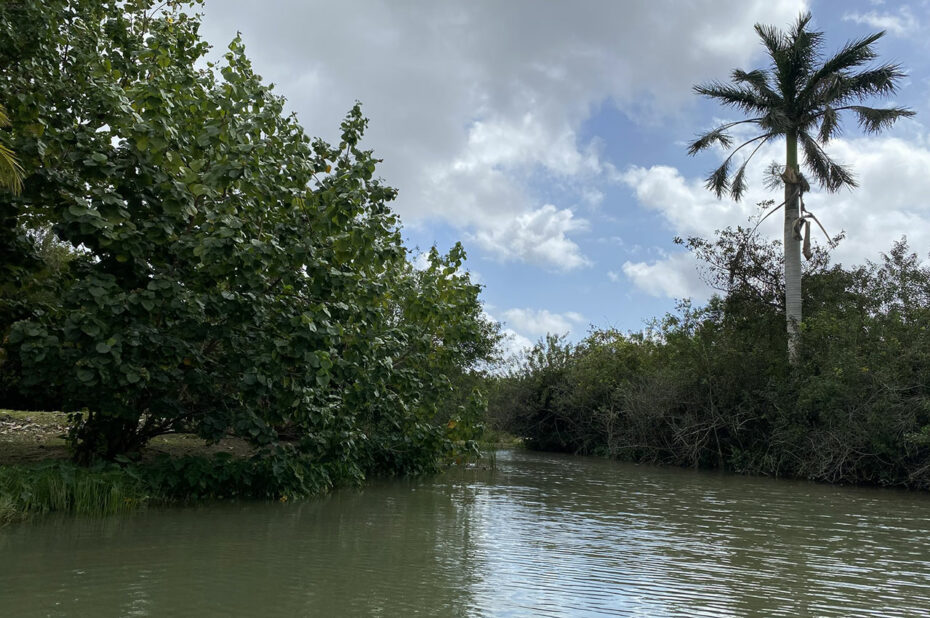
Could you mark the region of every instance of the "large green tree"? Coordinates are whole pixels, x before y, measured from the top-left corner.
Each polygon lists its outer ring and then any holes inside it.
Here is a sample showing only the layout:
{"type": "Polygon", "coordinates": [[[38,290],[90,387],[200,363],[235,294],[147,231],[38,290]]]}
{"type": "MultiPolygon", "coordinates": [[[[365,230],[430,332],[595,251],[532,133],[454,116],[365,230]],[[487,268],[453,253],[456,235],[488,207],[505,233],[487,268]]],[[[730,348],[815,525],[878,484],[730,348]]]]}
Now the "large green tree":
{"type": "Polygon", "coordinates": [[[730,130],[746,123],[758,127],[759,134],[737,146],[707,180],[707,187],[719,197],[727,193],[739,201],[747,187],[746,174],[747,164],[763,145],[778,138],[784,138],[786,145],[785,163],[772,171],[784,182],[785,201],[784,235],[785,309],[787,324],[789,357],[793,362],[798,358],[799,328],[802,317],[801,284],[801,241],[805,225],[809,226],[801,209],[801,195],[811,185],[800,169],[800,154],[811,178],[829,192],[857,185],[850,170],[831,158],[824,147],[841,132],[841,115],[850,111],[857,119],[860,128],[869,133],[877,133],[889,127],[899,118],[914,115],[913,111],[902,107],[874,108],[861,103],[873,97],[893,94],[904,75],[898,64],[869,65],[877,56],[874,45],[885,33],[879,32],[847,43],[833,56],[823,54],[823,33],[809,30],[811,13],[803,13],[789,30],[783,31],[771,26],[757,24],[755,28],[771,60],[769,67],[750,71],[735,69],[731,75],[731,83],[711,82],[695,86],[695,92],[745,113],[749,118],[722,124],[701,135],[689,146],[690,155],[715,145],[730,149],[734,143],[730,130]],[[750,153],[737,166],[734,162],[734,156],[745,149],[750,153]]]}
{"type": "MultiPolygon", "coordinates": [[[[399,221],[388,205],[397,193],[375,177],[377,159],[360,145],[367,122],[356,105],[343,120],[339,144],[311,139],[251,66],[240,39],[234,40],[217,66],[204,62],[208,46],[199,36],[199,19],[178,2],[162,6],[147,1],[27,0],[0,8],[0,100],[8,101],[27,182],[20,197],[0,196],[7,226],[49,226],[56,237],[84,256],[69,263],[69,276],[53,303],[20,308],[0,329],[0,347],[23,392],[53,394],[65,409],[77,411],[70,436],[80,459],[108,458],[135,450],[156,434],[191,430],[212,441],[231,433],[249,439],[263,455],[275,461],[291,457],[331,465],[343,476],[358,477],[370,468],[413,472],[431,465],[446,443],[447,424],[439,417],[455,379],[491,353],[495,329],[482,318],[477,287],[462,270],[463,250],[457,246],[445,257],[434,251],[426,271],[413,270],[401,241],[399,221]]],[[[6,300],[30,285],[34,276],[22,268],[7,277],[6,300]]]]}

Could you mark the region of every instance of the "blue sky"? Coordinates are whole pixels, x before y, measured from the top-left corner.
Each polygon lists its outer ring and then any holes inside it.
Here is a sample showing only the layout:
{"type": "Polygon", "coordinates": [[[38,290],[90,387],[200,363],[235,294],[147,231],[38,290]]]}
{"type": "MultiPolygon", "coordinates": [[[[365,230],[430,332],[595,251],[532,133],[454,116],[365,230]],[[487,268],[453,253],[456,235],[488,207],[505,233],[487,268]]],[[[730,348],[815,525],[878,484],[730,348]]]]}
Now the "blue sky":
{"type": "MultiPolygon", "coordinates": [[[[309,133],[333,140],[342,117],[357,98],[371,121],[366,144],[384,159],[379,175],[400,191],[395,207],[403,221],[409,247],[448,249],[457,239],[467,246],[469,268],[482,285],[487,314],[504,323],[514,349],[551,331],[581,338],[590,326],[636,330],[675,306],[675,298],[705,299],[709,293],[692,258],[672,241],[677,234],[711,236],[716,229],[745,223],[760,200],[777,197],[763,187],[760,171],[770,161],[783,159],[783,142],[759,152],[748,195],[740,204],[717,200],[703,188],[703,177],[721,161],[721,151],[688,158],[684,144],[700,130],[737,115],[691,94],[693,83],[727,78],[731,69],[764,67],[765,56],[752,27],[755,22],[787,27],[803,9],[813,11],[815,28],[826,32],[826,52],[838,49],[846,40],[884,29],[887,33],[878,45],[880,60],[899,62],[909,75],[891,104],[910,106],[918,115],[879,137],[860,135],[852,118],[829,152],[852,167],[862,187],[836,194],[810,193],[806,203],[832,234],[845,229],[847,238],[834,253],[836,261],[849,264],[875,260],[904,234],[923,257],[930,248],[930,59],[929,2],[756,0],[539,2],[535,0],[305,2],[298,0],[206,0],[203,33],[219,52],[239,30],[257,71],[276,85],[309,133]]],[[[774,238],[781,234],[779,217],[772,217],[759,229],[774,238]]]]}

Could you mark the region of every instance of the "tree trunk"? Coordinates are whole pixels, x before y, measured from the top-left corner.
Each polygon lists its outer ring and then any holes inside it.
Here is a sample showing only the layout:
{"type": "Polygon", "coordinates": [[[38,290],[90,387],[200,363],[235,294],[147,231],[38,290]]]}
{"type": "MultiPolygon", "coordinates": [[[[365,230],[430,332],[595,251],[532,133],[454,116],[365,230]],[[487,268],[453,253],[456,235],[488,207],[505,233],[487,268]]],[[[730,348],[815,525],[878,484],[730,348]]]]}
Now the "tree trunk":
{"type": "Polygon", "coordinates": [[[800,215],[800,178],[797,160],[797,136],[787,135],[787,163],[783,177],[785,181],[785,203],[784,242],[785,258],[784,262],[785,272],[785,305],[787,325],[787,349],[789,362],[793,365],[798,362],[800,349],[800,325],[802,318],[801,275],[801,239],[795,231],[795,225],[800,215]]]}

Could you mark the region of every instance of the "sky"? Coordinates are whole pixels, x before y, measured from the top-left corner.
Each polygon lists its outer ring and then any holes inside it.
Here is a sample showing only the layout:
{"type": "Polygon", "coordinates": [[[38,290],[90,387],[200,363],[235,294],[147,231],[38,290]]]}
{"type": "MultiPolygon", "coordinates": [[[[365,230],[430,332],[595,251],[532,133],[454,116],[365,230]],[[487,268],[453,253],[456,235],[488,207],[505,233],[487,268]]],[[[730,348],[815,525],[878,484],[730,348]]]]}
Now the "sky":
{"type": "MultiPolygon", "coordinates": [[[[550,331],[578,341],[591,327],[638,331],[676,306],[676,299],[706,300],[712,292],[702,281],[696,260],[672,240],[677,236],[712,238],[717,229],[746,224],[763,200],[782,198],[763,184],[763,167],[784,159],[784,140],[762,148],[749,169],[750,190],[739,203],[717,199],[704,188],[704,179],[726,156],[720,149],[689,157],[686,144],[702,131],[741,115],[693,94],[693,84],[728,79],[732,69],[767,68],[766,56],[752,25],[759,23],[787,28],[803,10],[813,12],[813,29],[826,32],[825,52],[837,51],[847,40],[883,30],[887,33],[878,43],[879,61],[898,62],[908,75],[894,97],[874,102],[876,106],[905,105],[918,113],[879,136],[863,136],[850,116],[827,152],[853,169],[860,188],[831,194],[815,189],[804,200],[831,235],[844,231],[847,237],[833,252],[834,261],[848,266],[877,260],[903,237],[926,259],[930,244],[930,2],[766,0],[576,0],[381,0],[330,2],[299,0],[206,0],[202,32],[218,56],[239,31],[255,69],[286,101],[310,135],[337,142],[339,121],[358,99],[370,121],[364,144],[383,160],[377,174],[400,192],[393,206],[403,220],[403,239],[412,250],[447,249],[460,240],[468,252],[467,270],[484,286],[482,297],[487,314],[504,325],[510,351],[533,343],[550,331]]],[[[761,224],[759,232],[774,239],[782,235],[782,219],[777,214],[761,224]]]]}

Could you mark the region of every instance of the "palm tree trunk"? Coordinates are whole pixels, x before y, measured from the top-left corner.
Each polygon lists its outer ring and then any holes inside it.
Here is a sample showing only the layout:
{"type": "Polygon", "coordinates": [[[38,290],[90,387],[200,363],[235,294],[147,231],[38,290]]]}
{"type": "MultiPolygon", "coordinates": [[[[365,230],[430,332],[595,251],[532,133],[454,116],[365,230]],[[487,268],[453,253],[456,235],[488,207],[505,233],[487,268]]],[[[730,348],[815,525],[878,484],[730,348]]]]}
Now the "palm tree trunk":
{"type": "Polygon", "coordinates": [[[802,318],[801,273],[801,242],[795,231],[795,224],[800,215],[800,178],[797,160],[797,135],[788,134],[787,139],[787,157],[785,175],[785,216],[784,229],[785,305],[787,324],[787,342],[789,362],[793,365],[798,362],[800,349],[800,333],[799,329],[802,318]]]}

